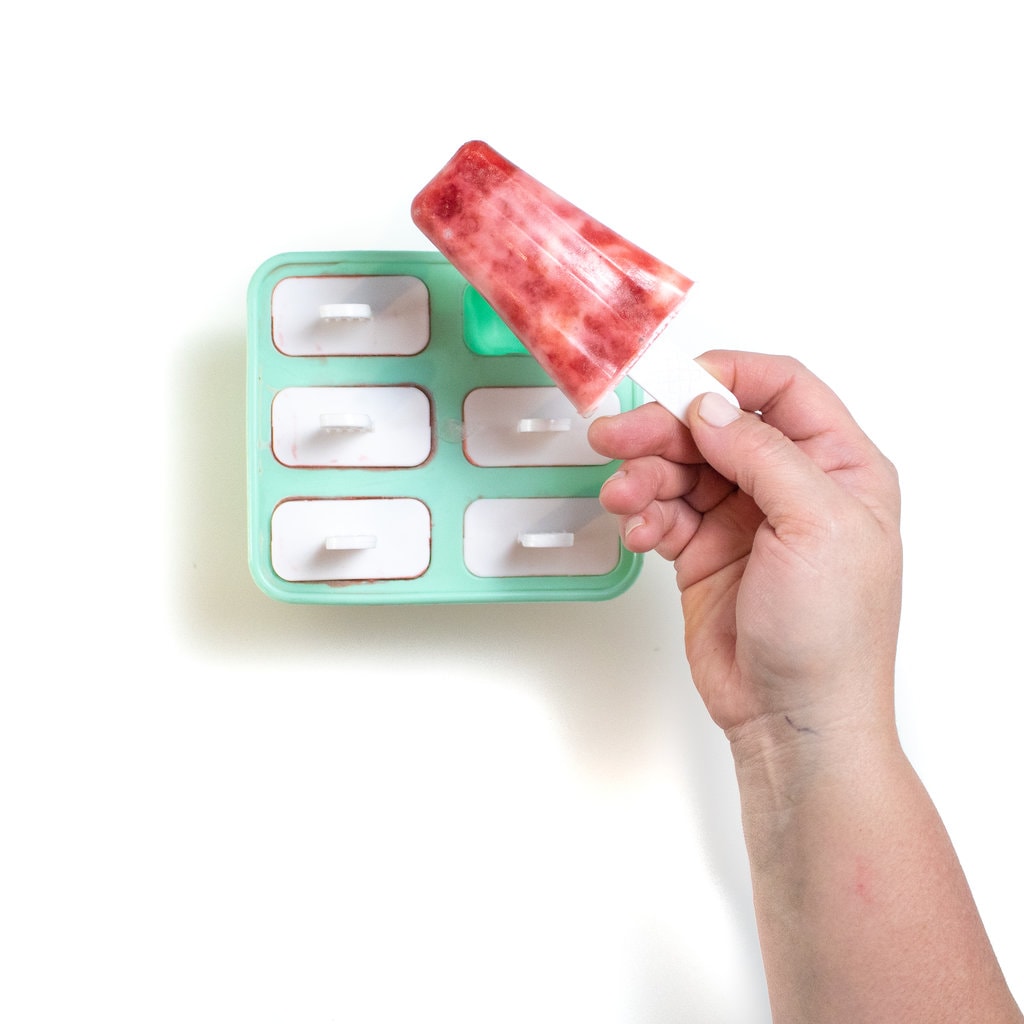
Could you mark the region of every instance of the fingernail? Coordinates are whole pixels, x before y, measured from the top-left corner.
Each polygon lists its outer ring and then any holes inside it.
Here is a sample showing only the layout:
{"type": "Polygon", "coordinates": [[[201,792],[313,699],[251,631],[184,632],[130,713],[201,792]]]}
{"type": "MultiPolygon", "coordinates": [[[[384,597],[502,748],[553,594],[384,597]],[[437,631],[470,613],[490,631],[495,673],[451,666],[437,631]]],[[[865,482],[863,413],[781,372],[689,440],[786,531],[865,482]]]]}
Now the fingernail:
{"type": "Polygon", "coordinates": [[[741,410],[731,403],[724,397],[714,392],[710,392],[702,398],[698,410],[701,419],[710,425],[716,427],[723,427],[733,422],[741,416],[741,410]]]}
{"type": "Polygon", "coordinates": [[[624,525],[624,537],[628,537],[631,532],[645,525],[645,520],[643,516],[639,515],[635,515],[627,520],[624,525]]]}
{"type": "Polygon", "coordinates": [[[626,472],[620,469],[609,476],[602,485],[602,488],[613,481],[625,478],[626,472]]]}

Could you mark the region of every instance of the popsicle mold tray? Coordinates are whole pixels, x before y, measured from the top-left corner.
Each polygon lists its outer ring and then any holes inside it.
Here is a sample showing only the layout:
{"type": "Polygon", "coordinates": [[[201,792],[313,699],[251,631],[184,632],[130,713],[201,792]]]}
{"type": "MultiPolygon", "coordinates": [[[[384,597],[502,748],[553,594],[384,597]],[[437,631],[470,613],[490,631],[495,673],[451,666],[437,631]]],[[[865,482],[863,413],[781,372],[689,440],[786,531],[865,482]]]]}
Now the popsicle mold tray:
{"type": "MultiPolygon", "coordinates": [[[[596,495],[615,465],[589,448],[584,421],[466,280],[439,254],[426,252],[284,253],[257,269],[248,293],[247,431],[249,559],[254,580],[269,596],[289,602],[349,604],[593,600],[611,598],[627,588],[639,572],[641,557],[622,548],[615,520],[601,509],[596,495]]],[[[604,401],[602,414],[632,408],[644,398],[637,386],[628,380],[604,401]]]]}

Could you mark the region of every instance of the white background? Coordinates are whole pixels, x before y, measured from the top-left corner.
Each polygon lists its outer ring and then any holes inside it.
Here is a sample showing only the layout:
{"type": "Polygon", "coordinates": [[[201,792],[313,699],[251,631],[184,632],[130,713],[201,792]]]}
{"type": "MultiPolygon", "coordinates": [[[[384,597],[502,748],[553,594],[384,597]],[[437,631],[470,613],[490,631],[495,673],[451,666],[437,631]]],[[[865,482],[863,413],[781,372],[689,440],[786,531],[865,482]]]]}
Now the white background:
{"type": "Polygon", "coordinates": [[[559,1022],[768,1022],[730,760],[689,683],[671,568],[652,557],[627,595],[599,605],[352,608],[285,606],[262,595],[246,569],[244,449],[245,288],[256,266],[279,251],[429,248],[407,217],[410,198],[464,140],[480,136],[557,190],[699,281],[718,327],[739,347],[795,354],[831,383],[903,473],[907,575],[898,706],[905,743],[951,830],[1009,980],[1024,995],[1020,814],[1022,687],[1021,378],[1024,371],[1021,36],[1014,2],[716,2],[322,3],[61,3],[16,7],[4,16],[2,208],[4,659],[0,711],[0,1018],[14,1022],[559,1022]]]}

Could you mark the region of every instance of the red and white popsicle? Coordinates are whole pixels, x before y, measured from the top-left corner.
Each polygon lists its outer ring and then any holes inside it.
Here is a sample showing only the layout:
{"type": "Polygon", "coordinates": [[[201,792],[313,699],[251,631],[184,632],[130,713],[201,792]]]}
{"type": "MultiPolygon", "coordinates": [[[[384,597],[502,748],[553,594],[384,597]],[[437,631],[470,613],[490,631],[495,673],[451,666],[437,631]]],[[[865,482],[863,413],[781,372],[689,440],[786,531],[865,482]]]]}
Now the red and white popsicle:
{"type": "Polygon", "coordinates": [[[627,375],[682,421],[693,398],[713,390],[736,402],[727,389],[693,360],[695,340],[688,336],[686,317],[677,317],[693,281],[587,215],[479,140],[465,143],[413,200],[411,217],[423,233],[482,295],[583,416],[591,415],[603,397],[627,375]]]}

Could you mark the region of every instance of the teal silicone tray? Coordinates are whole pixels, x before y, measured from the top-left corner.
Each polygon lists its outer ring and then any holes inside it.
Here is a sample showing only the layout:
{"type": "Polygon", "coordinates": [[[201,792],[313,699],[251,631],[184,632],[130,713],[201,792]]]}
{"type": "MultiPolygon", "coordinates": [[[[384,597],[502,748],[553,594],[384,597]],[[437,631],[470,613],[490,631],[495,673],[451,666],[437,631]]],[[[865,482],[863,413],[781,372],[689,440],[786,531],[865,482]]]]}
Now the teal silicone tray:
{"type": "MultiPolygon", "coordinates": [[[[599,600],[617,596],[637,578],[642,558],[621,546],[615,521],[597,504],[598,491],[617,464],[602,460],[585,443],[586,426],[546,375],[465,279],[440,254],[425,252],[284,253],[267,261],[254,273],[248,295],[247,429],[249,562],[254,581],[271,597],[288,602],[351,604],[599,600]]],[[[634,408],[645,396],[627,378],[602,411],[634,408]]]]}

